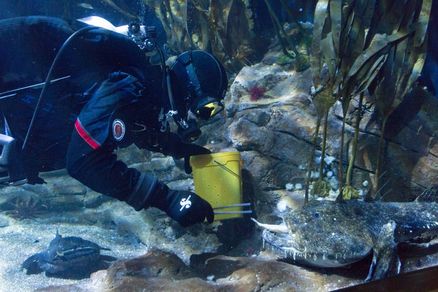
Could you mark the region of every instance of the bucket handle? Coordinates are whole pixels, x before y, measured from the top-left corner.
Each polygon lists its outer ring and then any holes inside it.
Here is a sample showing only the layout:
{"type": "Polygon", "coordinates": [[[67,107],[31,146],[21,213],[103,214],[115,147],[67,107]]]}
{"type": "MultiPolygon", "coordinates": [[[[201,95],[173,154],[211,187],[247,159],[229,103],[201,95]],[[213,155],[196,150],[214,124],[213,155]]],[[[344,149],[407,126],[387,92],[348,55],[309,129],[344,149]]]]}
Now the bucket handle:
{"type": "Polygon", "coordinates": [[[238,178],[240,179],[240,175],[234,172],[234,171],[227,167],[223,164],[222,164],[216,160],[212,160],[222,168],[230,173],[234,175],[238,178]]]}

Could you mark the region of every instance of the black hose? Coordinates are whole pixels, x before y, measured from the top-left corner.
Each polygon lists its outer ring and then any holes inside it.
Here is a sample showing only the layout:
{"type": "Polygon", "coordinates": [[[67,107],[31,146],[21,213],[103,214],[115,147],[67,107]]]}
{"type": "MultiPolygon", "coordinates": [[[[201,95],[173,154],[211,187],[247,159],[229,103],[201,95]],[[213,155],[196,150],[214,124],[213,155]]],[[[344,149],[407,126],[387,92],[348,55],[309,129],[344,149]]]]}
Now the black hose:
{"type": "Polygon", "coordinates": [[[44,83],[44,85],[39,96],[36,106],[25,137],[22,147],[22,152],[25,148],[28,140],[33,126],[39,111],[40,105],[47,90],[49,84],[56,64],[64,51],[72,40],[82,33],[87,32],[98,27],[91,26],[87,26],[78,30],[68,37],[64,42],[57,53],[51,65],[44,83]]]}

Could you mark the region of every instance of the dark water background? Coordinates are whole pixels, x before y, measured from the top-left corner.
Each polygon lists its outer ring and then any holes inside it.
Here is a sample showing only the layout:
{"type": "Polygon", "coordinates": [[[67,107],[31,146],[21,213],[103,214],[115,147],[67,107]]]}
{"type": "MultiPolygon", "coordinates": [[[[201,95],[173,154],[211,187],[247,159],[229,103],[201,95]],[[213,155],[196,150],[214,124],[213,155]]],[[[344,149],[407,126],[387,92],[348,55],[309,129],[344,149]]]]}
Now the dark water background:
{"type": "MultiPolygon", "coordinates": [[[[121,25],[126,24],[129,20],[103,1],[83,1],[79,0],[71,1],[47,0],[22,0],[18,1],[0,0],[0,19],[19,16],[34,15],[56,16],[61,17],[68,21],[73,21],[78,18],[94,15],[102,16],[107,19],[115,25],[121,25]],[[90,9],[90,5],[95,9],[90,9]]],[[[316,0],[302,0],[298,1],[294,0],[288,2],[297,20],[302,21],[311,21],[313,18],[313,10],[316,4],[316,0]]],[[[266,6],[263,0],[256,0],[252,2],[256,11],[260,26],[267,27],[271,27],[272,25],[266,6]]],[[[120,8],[133,14],[141,14],[143,7],[142,2],[137,0],[130,0],[118,1],[112,1],[120,7],[120,8]]],[[[270,2],[280,19],[285,20],[288,16],[282,8],[279,0],[270,2]]]]}

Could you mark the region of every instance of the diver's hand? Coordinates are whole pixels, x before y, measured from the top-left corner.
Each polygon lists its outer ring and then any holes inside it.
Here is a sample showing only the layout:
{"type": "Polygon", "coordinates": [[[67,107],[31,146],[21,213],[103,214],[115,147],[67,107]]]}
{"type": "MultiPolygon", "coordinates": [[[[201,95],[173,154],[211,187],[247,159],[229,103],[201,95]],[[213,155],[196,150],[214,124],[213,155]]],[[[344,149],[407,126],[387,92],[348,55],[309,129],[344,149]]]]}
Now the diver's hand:
{"type": "Polygon", "coordinates": [[[182,141],[180,137],[176,134],[172,133],[169,133],[164,135],[161,142],[166,153],[178,159],[183,158],[194,155],[207,154],[211,153],[210,150],[196,144],[186,143],[182,141]]]}
{"type": "Polygon", "coordinates": [[[168,204],[164,211],[173,219],[178,222],[181,226],[186,227],[194,224],[204,222],[206,218],[209,223],[212,223],[214,219],[214,213],[212,208],[210,204],[196,194],[192,192],[187,191],[183,191],[169,190],[167,195],[168,199],[168,204]]]}
{"type": "Polygon", "coordinates": [[[176,134],[171,133],[166,136],[167,140],[166,143],[167,153],[177,159],[184,158],[184,169],[187,174],[192,174],[192,169],[190,165],[190,156],[197,155],[206,154],[210,154],[211,152],[210,150],[199,145],[195,144],[188,143],[184,143],[176,134]]]}
{"type": "Polygon", "coordinates": [[[160,133],[154,138],[153,144],[158,144],[155,146],[151,146],[152,143],[148,143],[149,140],[145,137],[139,139],[135,142],[137,146],[143,149],[147,149],[153,151],[157,151],[162,153],[165,155],[169,155],[177,159],[184,158],[184,169],[187,174],[192,173],[192,169],[190,165],[190,156],[195,155],[205,154],[209,154],[212,152],[208,149],[203,147],[196,144],[184,143],[178,135],[174,133],[160,133]]]}
{"type": "Polygon", "coordinates": [[[184,157],[184,169],[187,174],[191,174],[192,173],[192,169],[190,163],[190,156],[194,155],[209,154],[212,152],[208,149],[198,145],[194,144],[185,144],[189,146],[187,150],[187,154],[184,157]]]}

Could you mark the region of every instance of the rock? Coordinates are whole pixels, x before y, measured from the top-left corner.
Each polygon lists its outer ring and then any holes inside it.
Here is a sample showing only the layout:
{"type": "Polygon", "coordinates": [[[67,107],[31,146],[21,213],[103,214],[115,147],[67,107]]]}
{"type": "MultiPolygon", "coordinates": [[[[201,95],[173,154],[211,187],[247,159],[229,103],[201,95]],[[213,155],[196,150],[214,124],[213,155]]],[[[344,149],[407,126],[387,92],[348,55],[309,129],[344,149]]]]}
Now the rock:
{"type": "MultiPolygon", "coordinates": [[[[283,188],[289,182],[301,178],[300,184],[304,182],[309,155],[312,148],[312,136],[315,130],[317,116],[309,93],[312,79],[310,70],[299,73],[287,70],[275,64],[269,65],[260,64],[244,67],[235,78],[225,102],[227,117],[224,135],[230,144],[241,152],[245,167],[252,173],[259,189],[264,191],[283,188]],[[257,99],[251,98],[251,89],[255,86],[262,87],[265,93],[257,99]]],[[[438,179],[438,147],[436,141],[436,125],[438,125],[438,117],[432,113],[438,111],[438,100],[427,100],[415,119],[411,121],[395,136],[388,140],[387,160],[383,163],[386,175],[383,179],[387,184],[383,191],[386,200],[411,200],[420,194],[423,189],[418,186],[428,187],[438,179]]],[[[369,110],[361,120],[357,159],[353,174],[353,186],[359,189],[364,180],[368,180],[371,188],[375,180],[371,172],[375,171],[379,129],[369,110]]],[[[340,146],[340,136],[342,125],[342,108],[338,101],[329,112],[327,146],[326,171],[335,171],[332,177],[337,180],[337,169],[340,146]]],[[[345,131],[345,150],[349,149],[354,132],[352,115],[348,115],[345,131]]],[[[353,99],[351,105],[357,104],[357,100],[353,99]]],[[[334,187],[339,185],[337,181],[332,183],[334,187]]],[[[353,111],[353,105],[349,111],[353,111]]]]}
{"type": "Polygon", "coordinates": [[[8,187],[4,187],[0,188],[0,209],[4,209],[5,205],[13,203],[14,199],[21,198],[34,197],[36,196],[34,192],[27,191],[18,186],[6,186],[8,187]]]}
{"type": "Polygon", "coordinates": [[[111,197],[100,194],[93,191],[91,191],[86,194],[83,199],[83,206],[86,208],[96,208],[104,203],[109,201],[113,199],[111,197]]]}
{"type": "Polygon", "coordinates": [[[46,198],[34,192],[24,189],[20,186],[9,186],[4,188],[0,189],[0,210],[5,211],[8,216],[18,219],[27,219],[34,218],[47,212],[48,208],[48,202],[46,198]]]}
{"type": "Polygon", "coordinates": [[[5,216],[1,215],[0,218],[0,228],[9,226],[10,222],[10,220],[5,216]]]}
{"type": "Polygon", "coordinates": [[[46,196],[50,195],[50,191],[47,185],[37,185],[39,184],[34,185],[28,184],[27,183],[20,186],[18,187],[23,189],[25,189],[24,190],[32,192],[42,196],[46,196]]]}
{"type": "Polygon", "coordinates": [[[149,252],[143,256],[131,259],[118,261],[111,266],[107,271],[93,274],[90,282],[85,284],[60,286],[56,287],[52,286],[37,291],[135,291],[139,290],[144,291],[210,291],[215,288],[213,283],[209,283],[197,277],[197,273],[187,266],[174,254],[155,250],[149,252]]]}
{"type": "Polygon", "coordinates": [[[158,277],[164,277],[170,280],[179,280],[198,276],[189,267],[184,264],[184,262],[173,253],[165,252],[158,250],[153,250],[141,257],[122,261],[118,261],[112,265],[107,274],[107,281],[111,283],[115,283],[128,276],[131,277],[147,278],[158,277]]]}
{"type": "Polygon", "coordinates": [[[150,157],[150,153],[141,149],[140,149],[134,145],[131,145],[130,147],[118,149],[117,152],[118,159],[122,160],[124,162],[128,165],[130,165],[134,163],[147,162],[149,161],[150,157]]]}
{"type": "Polygon", "coordinates": [[[187,228],[183,228],[164,214],[163,212],[153,208],[138,212],[132,208],[123,203],[117,202],[111,202],[105,211],[107,217],[114,223],[120,234],[136,236],[135,237],[150,249],[158,248],[165,251],[174,252],[188,264],[191,255],[208,252],[214,252],[218,250],[220,243],[216,235],[213,231],[214,225],[198,224],[187,228]]]}
{"type": "Polygon", "coordinates": [[[175,166],[175,164],[173,158],[169,156],[165,157],[161,157],[153,158],[151,160],[151,167],[156,171],[165,171],[170,169],[175,166]]]}
{"type": "Polygon", "coordinates": [[[210,258],[198,267],[190,267],[184,264],[175,254],[154,250],[141,257],[115,262],[106,272],[101,271],[93,274],[89,282],[72,285],[48,287],[37,291],[273,291],[323,291],[340,288],[362,282],[362,280],[336,275],[326,275],[282,262],[256,257],[237,257],[219,256],[210,258]]]}
{"type": "Polygon", "coordinates": [[[194,278],[179,280],[175,281],[164,278],[150,278],[146,279],[134,277],[128,277],[122,279],[118,282],[109,287],[108,291],[116,292],[119,291],[137,291],[139,288],[142,291],[190,291],[198,292],[207,291],[218,291],[214,284],[211,284],[202,280],[198,278],[194,278]]]}
{"type": "Polygon", "coordinates": [[[323,277],[319,277],[317,273],[307,271],[301,268],[284,263],[268,260],[262,260],[254,258],[237,258],[221,256],[207,260],[205,271],[208,275],[213,275],[217,278],[216,283],[220,285],[227,285],[241,291],[269,291],[273,289],[280,291],[317,291],[324,285],[324,281],[323,277]]]}
{"type": "Polygon", "coordinates": [[[194,191],[193,179],[189,178],[191,179],[179,180],[174,180],[168,183],[169,188],[174,189],[181,190],[185,190],[194,191]]]}
{"type": "Polygon", "coordinates": [[[65,196],[85,195],[87,192],[87,188],[83,185],[78,182],[74,182],[76,183],[55,183],[51,186],[52,190],[56,195],[65,196]]]}
{"type": "Polygon", "coordinates": [[[84,208],[84,205],[83,200],[84,196],[64,195],[62,195],[57,196],[53,196],[50,200],[50,211],[55,212],[76,211],[80,210],[84,208]]]}

